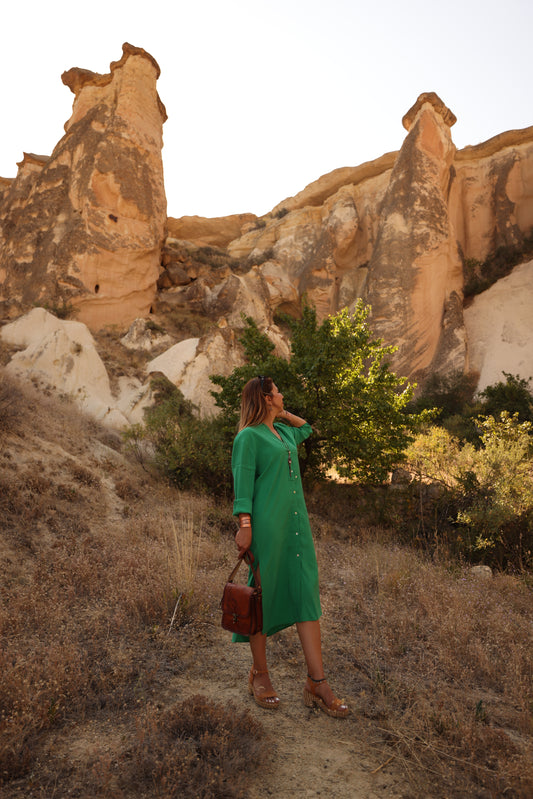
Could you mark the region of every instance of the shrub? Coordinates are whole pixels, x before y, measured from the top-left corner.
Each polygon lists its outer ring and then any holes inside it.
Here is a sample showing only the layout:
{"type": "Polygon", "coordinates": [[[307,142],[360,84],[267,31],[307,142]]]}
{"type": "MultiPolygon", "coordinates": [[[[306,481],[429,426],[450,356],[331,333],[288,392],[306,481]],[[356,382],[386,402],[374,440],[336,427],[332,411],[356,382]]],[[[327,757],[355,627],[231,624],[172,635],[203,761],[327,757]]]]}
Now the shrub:
{"type": "Polygon", "coordinates": [[[477,375],[458,372],[448,377],[433,375],[428,379],[420,396],[410,404],[409,409],[413,411],[432,410],[434,421],[438,422],[455,437],[480,445],[480,427],[477,423],[478,417],[491,415],[498,418],[501,412],[505,411],[512,415],[517,413],[519,421],[533,421],[533,399],[529,387],[530,380],[523,379],[519,376],[503,372],[505,382],[501,381],[486,388],[474,397],[475,386],[477,381],[477,375]]]}
{"type": "Polygon", "coordinates": [[[64,297],[55,299],[52,303],[45,303],[43,307],[50,313],[57,317],[59,319],[64,320],[68,319],[73,315],[75,315],[77,309],[64,297]]]}
{"type": "Polygon", "coordinates": [[[274,250],[272,247],[262,251],[255,251],[248,256],[247,261],[248,266],[258,266],[274,258],[274,250]]]}
{"type": "Polygon", "coordinates": [[[517,414],[512,417],[503,411],[498,422],[491,415],[481,421],[481,438],[482,446],[479,450],[463,451],[466,456],[460,481],[466,500],[466,507],[459,511],[457,521],[466,526],[471,535],[470,546],[479,553],[486,553],[500,565],[510,563],[521,569],[533,564],[533,488],[531,424],[527,422],[519,423],[517,414]],[[471,468],[464,468],[471,460],[471,468]]]}
{"type": "Polygon", "coordinates": [[[155,439],[156,463],[169,480],[181,488],[193,488],[199,490],[207,490],[217,495],[225,495],[231,492],[232,483],[230,466],[232,437],[228,433],[223,420],[217,417],[205,419],[191,418],[184,424],[169,416],[164,418],[162,410],[158,416],[158,423],[162,425],[156,430],[151,422],[148,426],[148,435],[154,434],[155,439]]]}
{"type": "Polygon", "coordinates": [[[144,467],[152,460],[160,471],[174,484],[180,488],[192,488],[209,491],[217,495],[225,495],[231,491],[232,484],[230,467],[233,430],[229,429],[224,419],[218,417],[201,419],[194,415],[194,405],[183,397],[178,388],[161,374],[151,380],[156,403],[145,411],[145,425],[133,425],[125,434],[125,441],[144,467]]]}
{"type": "Polygon", "coordinates": [[[479,294],[486,290],[501,278],[509,274],[515,266],[524,261],[533,251],[533,228],[523,237],[521,242],[515,245],[502,245],[489,255],[484,262],[474,259],[465,259],[463,267],[464,281],[464,294],[465,298],[479,294]]]}
{"type": "Polygon", "coordinates": [[[463,413],[466,406],[472,401],[477,381],[477,376],[470,374],[466,374],[458,371],[448,376],[436,374],[431,375],[425,383],[423,389],[418,398],[410,403],[409,408],[416,411],[436,409],[434,419],[440,420],[463,413]]]}
{"type": "Polygon", "coordinates": [[[420,485],[423,480],[437,482],[444,488],[438,503],[446,510],[445,514],[436,516],[437,534],[447,534],[452,548],[471,559],[485,562],[502,567],[509,566],[522,570],[533,565],[533,474],[531,424],[503,412],[498,420],[491,416],[478,419],[481,446],[477,448],[469,443],[462,444],[442,428],[435,428],[419,436],[408,449],[407,455],[409,466],[416,474],[420,485]]]}
{"type": "Polygon", "coordinates": [[[222,799],[235,799],[246,796],[250,784],[249,780],[260,764],[264,748],[262,726],[246,711],[241,711],[231,704],[225,707],[214,703],[199,694],[160,711],[150,707],[137,727],[137,741],[125,759],[121,780],[123,788],[146,786],[147,790],[162,799],[209,799],[216,796],[222,799]]]}

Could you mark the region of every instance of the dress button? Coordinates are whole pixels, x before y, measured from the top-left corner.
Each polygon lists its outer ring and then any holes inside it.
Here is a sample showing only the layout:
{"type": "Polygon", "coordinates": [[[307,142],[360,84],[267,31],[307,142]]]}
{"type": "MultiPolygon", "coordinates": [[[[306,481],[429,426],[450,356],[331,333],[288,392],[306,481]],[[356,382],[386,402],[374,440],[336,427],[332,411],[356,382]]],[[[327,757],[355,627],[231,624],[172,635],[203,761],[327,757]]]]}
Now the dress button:
{"type": "Polygon", "coordinates": [[[300,533],[296,532],[295,535],[298,535],[300,533]]]}
{"type": "Polygon", "coordinates": [[[300,556],[298,552],[297,554],[297,558],[301,557],[300,556]]]}
{"type": "Polygon", "coordinates": [[[297,511],[293,512],[295,513],[296,516],[298,512],[297,511]]]}

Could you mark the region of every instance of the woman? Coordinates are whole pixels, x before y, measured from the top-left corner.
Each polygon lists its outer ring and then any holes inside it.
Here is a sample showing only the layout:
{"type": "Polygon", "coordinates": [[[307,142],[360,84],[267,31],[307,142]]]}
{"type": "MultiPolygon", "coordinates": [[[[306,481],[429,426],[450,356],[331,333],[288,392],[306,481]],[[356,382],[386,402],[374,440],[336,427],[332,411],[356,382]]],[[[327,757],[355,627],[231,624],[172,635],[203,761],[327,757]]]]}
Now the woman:
{"type": "MultiPolygon", "coordinates": [[[[249,637],[234,635],[234,641],[249,641],[253,659],[249,680],[249,691],[259,706],[276,710],[280,701],[271,684],[266,661],[266,637],[295,623],[307,664],[308,677],[304,689],[304,702],[308,706],[316,705],[330,716],[345,717],[349,712],[348,706],[334,695],[326,680],[323,668],[319,619],[321,614],[316,556],[301,484],[297,452],[297,446],[312,434],[312,428],[305,420],[285,410],[282,395],[270,377],[259,376],[248,381],[242,392],[240,425],[233,444],[232,464],[235,498],[233,511],[240,521],[235,540],[240,552],[251,550],[262,586],[263,616],[263,632],[249,637]],[[278,423],[279,418],[288,424],[278,423]]],[[[250,571],[249,584],[254,581],[250,571]]]]}

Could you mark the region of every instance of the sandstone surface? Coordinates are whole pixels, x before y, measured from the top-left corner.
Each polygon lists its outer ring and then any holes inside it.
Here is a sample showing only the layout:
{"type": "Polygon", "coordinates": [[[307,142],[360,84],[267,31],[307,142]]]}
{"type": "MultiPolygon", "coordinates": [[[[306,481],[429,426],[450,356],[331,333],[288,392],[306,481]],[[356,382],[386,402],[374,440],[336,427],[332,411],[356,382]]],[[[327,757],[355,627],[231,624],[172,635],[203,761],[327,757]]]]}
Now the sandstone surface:
{"type": "Polygon", "coordinates": [[[168,217],[168,232],[171,237],[182,240],[190,241],[200,245],[225,247],[231,241],[241,236],[245,227],[256,223],[257,218],[254,214],[244,213],[222,217],[208,218],[197,216],[185,216],[177,219],[168,217]]]}
{"type": "Polygon", "coordinates": [[[479,373],[478,390],[482,390],[488,386],[501,381],[505,382],[504,372],[520,376],[526,380],[533,376],[533,260],[516,267],[511,274],[503,278],[484,292],[474,298],[470,305],[465,309],[464,314],[469,350],[468,368],[472,371],[479,373]]]}
{"type": "Polygon", "coordinates": [[[520,245],[524,235],[533,228],[533,127],[522,130],[503,133],[477,146],[464,148],[456,154],[454,166],[456,174],[451,187],[449,200],[450,216],[464,257],[484,261],[488,255],[500,247],[520,245]]]}
{"type": "Polygon", "coordinates": [[[233,331],[229,328],[221,328],[201,338],[193,338],[180,342],[150,362],[147,367],[148,372],[161,372],[180,389],[185,398],[193,402],[201,416],[208,416],[215,413],[216,408],[214,399],[210,392],[216,388],[210,380],[210,375],[217,374],[227,375],[242,362],[233,331]]]}
{"type": "Polygon", "coordinates": [[[23,348],[14,355],[6,367],[6,371],[22,378],[31,380],[45,390],[52,390],[69,397],[83,410],[112,427],[121,428],[133,423],[142,421],[144,408],[152,402],[149,386],[143,387],[139,381],[123,378],[120,383],[118,395],[112,394],[107,371],[97,351],[93,337],[85,324],[75,321],[60,320],[41,308],[35,308],[31,312],[0,328],[0,337],[7,343],[23,348]]]}
{"type": "Polygon", "coordinates": [[[364,299],[372,306],[370,323],[375,332],[388,343],[393,343],[399,348],[393,363],[399,373],[413,377],[424,376],[428,371],[451,372],[464,369],[466,352],[462,315],[462,294],[463,282],[462,263],[455,234],[450,222],[447,200],[452,177],[451,168],[456,153],[449,129],[455,118],[436,95],[422,95],[403,120],[410,130],[394,166],[382,205],[377,240],[370,259],[368,284],[364,299]]]}
{"type": "Polygon", "coordinates": [[[72,115],[65,126],[65,134],[50,157],[25,154],[16,177],[0,197],[0,311],[9,319],[36,303],[67,309],[73,305],[78,319],[96,328],[106,324],[125,324],[148,314],[155,297],[160,265],[160,253],[166,230],[166,205],[161,154],[162,125],[167,115],[155,89],[160,67],[146,51],[125,43],[121,60],[111,63],[110,74],[102,75],[75,68],[63,74],[62,80],[75,94],[72,115]]]}

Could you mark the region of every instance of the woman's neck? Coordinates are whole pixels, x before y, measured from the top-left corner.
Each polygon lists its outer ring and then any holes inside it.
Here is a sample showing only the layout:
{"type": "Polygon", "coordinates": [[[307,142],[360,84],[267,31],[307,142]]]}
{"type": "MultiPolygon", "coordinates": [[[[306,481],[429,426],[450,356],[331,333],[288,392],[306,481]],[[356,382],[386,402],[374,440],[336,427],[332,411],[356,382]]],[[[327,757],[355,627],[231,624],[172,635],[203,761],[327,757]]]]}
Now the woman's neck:
{"type": "Polygon", "coordinates": [[[276,417],[273,413],[269,413],[264,420],[264,423],[271,431],[275,433],[276,432],[274,426],[274,421],[276,417]]]}

